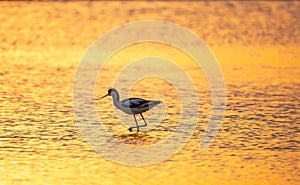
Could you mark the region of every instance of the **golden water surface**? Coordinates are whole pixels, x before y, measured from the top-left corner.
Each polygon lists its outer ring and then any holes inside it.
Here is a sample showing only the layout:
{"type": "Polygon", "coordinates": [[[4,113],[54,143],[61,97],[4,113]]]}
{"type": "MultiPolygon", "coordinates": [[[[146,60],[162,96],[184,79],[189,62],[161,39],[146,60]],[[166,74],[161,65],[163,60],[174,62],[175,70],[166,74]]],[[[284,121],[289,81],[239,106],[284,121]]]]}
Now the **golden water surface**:
{"type": "MultiPolygon", "coordinates": [[[[0,2],[0,60],[0,184],[165,184],[300,184],[299,162],[300,152],[300,110],[300,64],[300,31],[300,3],[291,1],[259,2],[229,2],[225,1],[209,2],[179,2],[108,1],[98,2],[0,2]],[[95,96],[99,97],[107,93],[107,89],[113,86],[114,80],[122,68],[134,60],[151,55],[164,57],[180,65],[192,79],[199,94],[200,112],[197,128],[188,143],[176,154],[167,160],[160,163],[141,167],[126,166],[105,159],[91,148],[80,133],[73,113],[72,94],[73,82],[78,64],[89,45],[99,36],[120,25],[134,21],[155,19],[169,21],[184,26],[195,33],[208,44],[220,64],[226,84],[226,111],[221,129],[209,148],[203,151],[199,151],[199,145],[210,115],[211,101],[209,85],[202,72],[186,54],[176,48],[158,43],[142,43],[127,47],[112,56],[98,76],[95,96]]],[[[131,145],[142,146],[152,145],[167,137],[175,128],[180,117],[180,98],[174,86],[162,79],[152,78],[145,78],[133,86],[130,95],[147,99],[158,97],[162,99],[167,107],[165,118],[161,124],[148,131],[143,131],[137,135],[133,135],[128,132],[128,125],[134,125],[133,117],[128,116],[125,125],[116,116],[109,97],[96,104],[96,109],[105,126],[115,139],[131,145]]],[[[145,118],[149,117],[152,113],[146,113],[145,118]]]]}

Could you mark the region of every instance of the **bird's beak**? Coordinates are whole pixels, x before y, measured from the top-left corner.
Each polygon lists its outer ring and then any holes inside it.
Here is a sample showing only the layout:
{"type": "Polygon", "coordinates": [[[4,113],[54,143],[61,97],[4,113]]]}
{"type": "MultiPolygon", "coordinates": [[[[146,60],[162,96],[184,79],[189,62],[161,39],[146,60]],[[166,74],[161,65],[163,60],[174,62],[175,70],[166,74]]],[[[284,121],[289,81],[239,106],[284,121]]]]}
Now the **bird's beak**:
{"type": "Polygon", "coordinates": [[[94,99],[96,100],[100,100],[106,97],[107,96],[109,95],[107,94],[102,97],[98,99],[94,99]]]}

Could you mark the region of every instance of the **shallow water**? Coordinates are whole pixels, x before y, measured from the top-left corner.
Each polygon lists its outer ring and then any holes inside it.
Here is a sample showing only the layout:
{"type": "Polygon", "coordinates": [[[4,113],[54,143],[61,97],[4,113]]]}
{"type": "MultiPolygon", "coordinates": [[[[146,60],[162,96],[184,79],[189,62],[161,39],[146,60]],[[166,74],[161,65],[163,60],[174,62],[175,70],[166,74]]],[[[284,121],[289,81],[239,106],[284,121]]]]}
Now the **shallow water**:
{"type": "MultiPolygon", "coordinates": [[[[298,2],[252,2],[221,2],[216,3],[198,2],[181,3],[177,2],[156,2],[152,4],[145,2],[68,2],[43,3],[39,2],[0,2],[1,33],[0,94],[0,104],[2,108],[0,116],[0,184],[141,184],[238,184],[299,184],[299,118],[300,93],[299,46],[298,22],[300,5],[298,2]],[[226,84],[226,108],[225,117],[220,131],[207,150],[199,151],[199,144],[206,128],[211,106],[210,88],[205,77],[192,60],[176,49],[160,44],[137,45],[126,48],[114,55],[103,69],[98,77],[95,91],[96,97],[102,96],[111,87],[119,71],[131,61],[150,54],[167,57],[176,62],[191,76],[199,93],[200,113],[197,128],[188,143],[175,155],[163,162],[149,166],[137,167],[122,165],[107,160],[92,149],[80,132],[75,119],[72,101],[72,89],[77,66],[86,48],[99,36],[109,30],[125,23],[146,19],[162,19],[178,23],[192,30],[208,44],[218,59],[226,84]]],[[[134,125],[133,118],[120,112],[115,112],[109,97],[96,104],[97,112],[104,125],[115,140],[133,146],[151,146],[168,137],[175,129],[181,114],[179,95],[171,84],[159,79],[147,78],[134,85],[129,95],[148,99],[161,98],[167,107],[166,114],[161,124],[157,124],[156,111],[144,114],[149,124],[149,130],[145,129],[138,135],[128,132],[128,127],[134,125]]],[[[122,98],[127,98],[126,94],[122,93],[122,98]]]]}

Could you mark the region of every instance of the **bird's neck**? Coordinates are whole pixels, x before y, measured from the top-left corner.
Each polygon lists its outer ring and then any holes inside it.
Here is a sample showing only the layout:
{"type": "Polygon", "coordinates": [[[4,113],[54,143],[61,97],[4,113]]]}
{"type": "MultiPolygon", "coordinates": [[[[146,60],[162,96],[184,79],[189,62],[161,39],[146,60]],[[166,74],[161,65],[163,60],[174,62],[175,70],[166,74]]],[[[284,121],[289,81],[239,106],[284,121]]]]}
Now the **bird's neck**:
{"type": "Polygon", "coordinates": [[[115,105],[119,103],[119,94],[117,92],[113,92],[112,94],[113,102],[115,105]]]}

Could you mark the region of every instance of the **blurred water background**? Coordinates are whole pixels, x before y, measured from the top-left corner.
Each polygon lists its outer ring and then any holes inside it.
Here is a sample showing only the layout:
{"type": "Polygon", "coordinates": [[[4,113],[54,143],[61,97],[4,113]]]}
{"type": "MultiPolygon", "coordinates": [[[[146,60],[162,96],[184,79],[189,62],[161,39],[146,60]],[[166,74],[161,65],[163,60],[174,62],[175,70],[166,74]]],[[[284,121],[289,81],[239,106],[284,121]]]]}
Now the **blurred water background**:
{"type": "MultiPolygon", "coordinates": [[[[67,2],[0,2],[0,42],[0,106],[0,184],[186,184],[300,184],[299,174],[300,92],[300,67],[299,63],[300,39],[300,3],[296,1],[253,2],[225,1],[210,2],[206,1],[181,2],[177,1],[165,1],[145,2],[141,1],[67,2]],[[170,21],[190,29],[206,42],[218,60],[226,81],[227,107],[221,130],[208,149],[203,152],[199,151],[199,143],[204,132],[210,112],[210,91],[208,83],[200,70],[181,52],[171,47],[155,43],[141,44],[126,48],[112,57],[98,77],[95,96],[101,97],[113,83],[114,78],[125,64],[137,58],[151,54],[168,57],[180,64],[192,78],[199,93],[200,109],[201,114],[194,135],[184,148],[168,160],[158,164],[144,167],[123,166],[107,160],[99,155],[86,143],[77,126],[72,107],[72,88],[76,69],[85,51],[92,42],[101,35],[114,28],[129,22],[149,19],[170,21]]],[[[162,98],[168,105],[167,114],[162,124],[156,126],[151,130],[135,136],[129,135],[126,126],[116,117],[109,98],[96,104],[99,115],[116,139],[132,145],[151,145],[168,136],[180,118],[180,107],[178,94],[172,85],[160,79],[154,80],[150,78],[136,84],[130,95],[150,99],[156,97],[162,98]]],[[[128,125],[134,125],[133,119],[128,116],[128,125]]],[[[149,117],[151,112],[144,116],[149,117]]]]}

